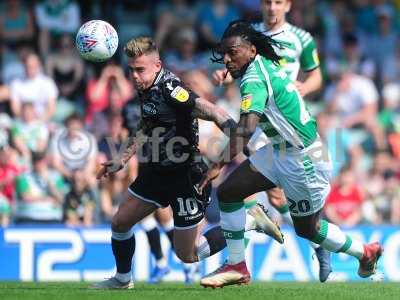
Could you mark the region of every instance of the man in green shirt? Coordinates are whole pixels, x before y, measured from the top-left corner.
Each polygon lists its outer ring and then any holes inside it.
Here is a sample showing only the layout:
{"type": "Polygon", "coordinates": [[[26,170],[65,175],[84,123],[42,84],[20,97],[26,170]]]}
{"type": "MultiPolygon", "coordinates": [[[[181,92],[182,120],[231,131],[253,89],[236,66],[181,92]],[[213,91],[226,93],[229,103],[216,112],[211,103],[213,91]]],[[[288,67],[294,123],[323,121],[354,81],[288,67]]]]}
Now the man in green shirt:
{"type": "Polygon", "coordinates": [[[221,287],[225,285],[247,283],[251,279],[244,258],[245,245],[244,240],[245,216],[244,199],[255,193],[278,187],[282,188],[286,196],[296,232],[299,236],[314,242],[330,252],[343,252],[357,258],[360,263],[358,274],[362,277],[370,276],[375,273],[377,261],[384,250],[379,243],[364,245],[359,241],[348,236],[337,226],[321,219],[321,214],[326,197],[330,190],[330,174],[332,168],[328,153],[318,134],[316,121],[305,108],[304,101],[294,83],[279,65],[280,58],[272,46],[278,42],[256,30],[247,22],[235,21],[228,26],[217,49],[220,56],[215,57],[215,61],[224,63],[233,78],[240,78],[241,103],[241,115],[238,127],[230,133],[230,142],[221,155],[221,159],[211,167],[199,185],[199,191],[211,180],[217,177],[222,166],[230,161],[244,149],[257,127],[261,128],[271,141],[272,146],[267,145],[259,149],[230,174],[218,188],[217,192],[221,214],[221,227],[227,243],[228,260],[222,267],[202,279],[200,284],[206,287],[221,287]]]}
{"type": "MultiPolygon", "coordinates": [[[[315,41],[310,33],[287,22],[286,15],[291,10],[292,0],[264,0],[260,2],[260,7],[263,17],[263,22],[253,25],[254,28],[259,31],[279,42],[281,46],[274,47],[275,52],[280,56],[279,63],[283,70],[293,82],[302,97],[307,95],[320,89],[322,85],[322,78],[318,53],[315,41]],[[300,69],[306,76],[303,82],[298,80],[300,69]]],[[[274,188],[267,191],[268,199],[272,206],[277,209],[284,221],[292,226],[293,224],[289,211],[289,207],[282,189],[278,188],[274,188]]],[[[319,263],[319,278],[321,282],[325,282],[332,271],[330,261],[330,253],[318,245],[311,243],[311,245],[315,250],[319,263]]],[[[214,73],[214,80],[219,84],[232,80],[226,70],[219,70],[214,73]]],[[[262,130],[257,130],[251,139],[250,144],[257,140],[262,134],[262,130]]],[[[256,204],[256,200],[251,201],[246,201],[246,208],[251,209],[252,206],[256,204]]]]}
{"type": "Polygon", "coordinates": [[[31,222],[50,223],[62,221],[62,207],[64,197],[67,187],[60,173],[48,167],[48,164],[45,152],[33,152],[32,157],[33,168],[32,171],[24,173],[16,178],[16,191],[18,200],[17,207],[17,222],[31,222]]]}

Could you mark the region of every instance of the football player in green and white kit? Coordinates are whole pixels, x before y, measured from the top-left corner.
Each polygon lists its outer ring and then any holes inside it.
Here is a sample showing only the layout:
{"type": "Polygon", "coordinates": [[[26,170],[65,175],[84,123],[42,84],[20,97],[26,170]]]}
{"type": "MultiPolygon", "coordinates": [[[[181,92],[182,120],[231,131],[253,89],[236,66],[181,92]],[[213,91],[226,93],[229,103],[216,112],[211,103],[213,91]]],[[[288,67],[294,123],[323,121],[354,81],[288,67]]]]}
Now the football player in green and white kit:
{"type": "MultiPolygon", "coordinates": [[[[263,22],[253,25],[255,29],[271,37],[276,41],[280,42],[281,47],[274,47],[276,52],[280,57],[279,64],[296,86],[301,96],[303,97],[320,89],[322,84],[322,78],[317,50],[315,42],[311,34],[300,28],[292,25],[286,21],[286,14],[291,10],[292,0],[262,0],[260,6],[263,16],[263,22]],[[301,82],[297,80],[300,70],[305,73],[305,80],[301,82]]],[[[288,224],[293,225],[289,211],[289,207],[282,189],[277,187],[267,191],[268,199],[272,206],[276,208],[281,215],[284,221],[288,224]]],[[[332,271],[330,260],[330,253],[315,243],[310,243],[314,249],[319,262],[319,280],[324,283],[328,278],[332,271]]],[[[214,73],[214,80],[219,84],[231,81],[230,74],[226,73],[226,70],[219,70],[214,73]]],[[[257,130],[250,141],[252,145],[262,134],[262,130],[257,130]]],[[[256,200],[246,202],[246,208],[250,209],[254,205],[256,200]]]]}
{"type": "Polygon", "coordinates": [[[330,190],[331,164],[329,156],[318,134],[316,121],[307,111],[303,99],[294,83],[279,65],[280,58],[272,46],[276,41],[256,30],[248,23],[243,21],[236,21],[231,23],[225,31],[216,52],[221,56],[214,58],[218,62],[223,62],[233,78],[240,79],[240,89],[242,101],[239,125],[230,134],[229,144],[221,154],[221,160],[212,165],[198,186],[199,192],[210,181],[217,177],[221,168],[243,150],[258,126],[270,139],[272,146],[267,145],[259,149],[235,169],[218,188],[217,192],[221,214],[220,224],[226,240],[228,251],[228,260],[224,265],[201,280],[201,285],[208,287],[221,287],[226,285],[246,283],[251,279],[245,261],[245,247],[244,236],[246,215],[243,200],[252,194],[277,187],[282,188],[290,205],[290,212],[297,235],[313,242],[331,252],[341,252],[353,256],[359,260],[358,274],[362,277],[368,277],[375,273],[378,260],[384,250],[379,243],[365,244],[348,236],[336,225],[321,219],[321,214],[326,197],[330,190]]]}

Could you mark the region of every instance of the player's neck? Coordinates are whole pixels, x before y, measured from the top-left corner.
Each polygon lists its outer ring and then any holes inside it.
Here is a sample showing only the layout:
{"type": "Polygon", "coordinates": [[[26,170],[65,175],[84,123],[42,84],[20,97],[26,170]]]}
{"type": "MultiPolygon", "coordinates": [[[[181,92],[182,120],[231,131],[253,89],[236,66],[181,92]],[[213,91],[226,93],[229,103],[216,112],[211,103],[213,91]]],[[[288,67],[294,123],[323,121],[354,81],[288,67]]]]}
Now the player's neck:
{"type": "Polygon", "coordinates": [[[283,27],[286,23],[286,19],[282,19],[281,21],[276,23],[270,24],[268,24],[265,20],[264,23],[265,27],[269,32],[273,32],[277,31],[283,27]]]}

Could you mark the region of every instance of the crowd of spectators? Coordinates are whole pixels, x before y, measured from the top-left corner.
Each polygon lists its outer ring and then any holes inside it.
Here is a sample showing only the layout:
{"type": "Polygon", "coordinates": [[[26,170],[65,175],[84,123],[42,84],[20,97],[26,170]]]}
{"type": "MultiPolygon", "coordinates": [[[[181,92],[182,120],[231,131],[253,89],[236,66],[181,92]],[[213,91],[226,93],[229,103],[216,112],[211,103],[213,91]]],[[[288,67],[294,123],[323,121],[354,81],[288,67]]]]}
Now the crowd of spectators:
{"type": "MultiPolygon", "coordinates": [[[[71,226],[109,222],[125,189],[137,174],[137,161],[133,157],[126,169],[99,183],[94,177],[100,163],[117,155],[138,117],[138,104],[134,97],[136,93],[129,79],[121,46],[113,59],[103,64],[91,64],[81,59],[74,46],[74,36],[81,23],[91,19],[104,19],[114,25],[118,32],[121,45],[134,36],[145,34],[153,36],[159,45],[165,66],[177,74],[200,95],[221,106],[237,119],[240,102],[239,92],[235,84],[216,88],[211,80],[212,71],[221,66],[210,63],[210,51],[230,21],[239,18],[260,21],[259,0],[199,0],[141,1],[137,0],[111,1],[39,0],[35,1],[8,0],[0,2],[0,227],[13,223],[64,223],[71,226]],[[130,124],[124,123],[122,117],[123,108],[131,117],[130,124]]],[[[318,120],[320,134],[327,142],[334,160],[334,179],[331,193],[328,197],[325,214],[333,222],[349,226],[364,223],[374,224],[389,223],[400,225],[400,0],[304,0],[294,1],[289,17],[290,22],[310,32],[317,42],[324,78],[324,85],[321,91],[306,99],[308,107],[318,120]]],[[[220,151],[221,143],[207,143],[224,137],[210,122],[200,122],[200,150],[210,158],[220,151]]]]}

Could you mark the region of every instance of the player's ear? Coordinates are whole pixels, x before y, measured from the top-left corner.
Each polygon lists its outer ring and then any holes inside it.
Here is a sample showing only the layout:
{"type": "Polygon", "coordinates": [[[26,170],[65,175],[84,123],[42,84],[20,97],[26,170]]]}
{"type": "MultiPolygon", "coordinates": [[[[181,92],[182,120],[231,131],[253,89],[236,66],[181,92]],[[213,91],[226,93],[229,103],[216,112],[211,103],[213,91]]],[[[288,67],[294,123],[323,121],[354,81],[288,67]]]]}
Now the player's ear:
{"type": "Polygon", "coordinates": [[[162,63],[160,59],[158,58],[156,61],[156,65],[157,69],[161,69],[162,65],[162,63]]]}
{"type": "Polygon", "coordinates": [[[289,13],[290,9],[291,11],[292,1],[290,0],[286,0],[287,3],[285,9],[285,13],[289,13]]]}
{"type": "Polygon", "coordinates": [[[257,50],[255,46],[253,45],[251,45],[250,48],[251,53],[251,57],[254,58],[256,56],[257,52],[257,50]]]}

